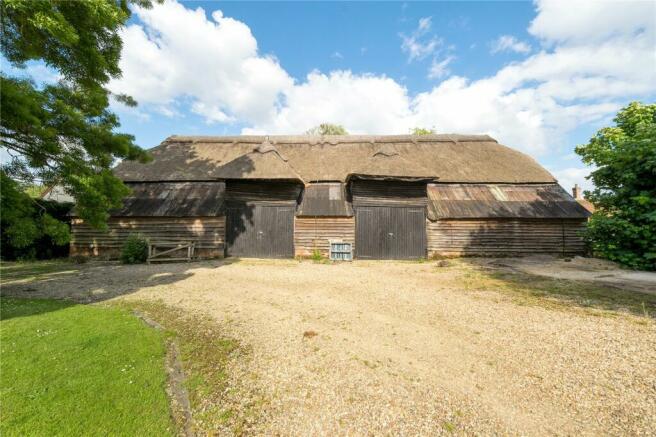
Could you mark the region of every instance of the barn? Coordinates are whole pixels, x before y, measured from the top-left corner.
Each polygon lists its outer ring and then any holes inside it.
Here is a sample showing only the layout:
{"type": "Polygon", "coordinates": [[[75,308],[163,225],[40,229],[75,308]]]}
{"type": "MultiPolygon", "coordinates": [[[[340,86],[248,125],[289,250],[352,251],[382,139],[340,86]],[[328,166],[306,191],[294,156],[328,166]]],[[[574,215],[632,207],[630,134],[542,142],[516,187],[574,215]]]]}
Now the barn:
{"type": "Polygon", "coordinates": [[[507,147],[487,135],[351,136],[276,136],[170,137],[151,150],[153,159],[150,163],[122,162],[114,171],[133,191],[120,210],[113,211],[106,232],[93,229],[79,219],[73,219],[71,254],[115,258],[128,234],[140,234],[153,241],[194,242],[196,257],[283,257],[308,256],[318,252],[327,257],[332,246],[350,249],[355,259],[412,259],[442,255],[517,255],[543,253],[569,255],[585,252],[580,234],[590,214],[559,185],[552,175],[529,156],[507,147]]]}

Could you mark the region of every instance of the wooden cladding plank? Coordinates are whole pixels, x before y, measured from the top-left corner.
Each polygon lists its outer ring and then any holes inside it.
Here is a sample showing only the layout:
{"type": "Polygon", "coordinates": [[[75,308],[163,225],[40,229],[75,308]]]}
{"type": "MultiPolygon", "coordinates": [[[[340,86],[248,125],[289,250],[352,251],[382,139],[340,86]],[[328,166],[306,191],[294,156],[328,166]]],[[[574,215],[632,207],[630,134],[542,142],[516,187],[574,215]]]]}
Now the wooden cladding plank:
{"type": "Polygon", "coordinates": [[[71,230],[71,253],[89,253],[95,255],[113,254],[120,248],[127,237],[132,234],[138,234],[154,241],[177,242],[194,242],[197,248],[206,250],[199,253],[211,253],[218,257],[222,254],[225,240],[225,217],[158,218],[146,217],[139,218],[132,217],[128,218],[111,218],[108,222],[108,229],[104,231],[95,229],[85,224],[79,219],[73,219],[71,230]]]}
{"type": "Polygon", "coordinates": [[[572,253],[582,253],[586,250],[581,234],[585,227],[585,220],[528,220],[514,219],[510,220],[488,219],[478,219],[476,220],[440,220],[433,222],[427,222],[428,244],[429,255],[443,254],[448,255],[469,254],[490,255],[495,254],[572,253]]]}
{"type": "Polygon", "coordinates": [[[359,206],[356,209],[356,242],[357,250],[354,256],[365,259],[406,259],[421,258],[426,256],[426,230],[425,207],[393,207],[377,206],[373,207],[359,206]]]}
{"type": "Polygon", "coordinates": [[[302,218],[296,217],[295,222],[294,243],[296,256],[310,256],[316,249],[324,256],[328,256],[330,248],[330,240],[341,240],[354,245],[355,241],[355,219],[352,217],[324,217],[302,218]]]}
{"type": "Polygon", "coordinates": [[[257,204],[252,206],[232,207],[227,209],[227,248],[226,252],[228,256],[242,256],[264,258],[281,258],[294,256],[293,242],[294,224],[294,206],[274,206],[257,204]]]}
{"type": "Polygon", "coordinates": [[[236,203],[263,202],[270,203],[291,203],[296,204],[299,198],[303,186],[297,183],[287,182],[255,181],[228,181],[226,188],[226,201],[233,204],[236,203]]]}
{"type": "Polygon", "coordinates": [[[428,201],[425,182],[376,181],[366,180],[355,180],[351,185],[351,191],[354,204],[363,205],[379,206],[384,205],[399,205],[406,206],[415,205],[422,206],[426,205],[428,201]]]}

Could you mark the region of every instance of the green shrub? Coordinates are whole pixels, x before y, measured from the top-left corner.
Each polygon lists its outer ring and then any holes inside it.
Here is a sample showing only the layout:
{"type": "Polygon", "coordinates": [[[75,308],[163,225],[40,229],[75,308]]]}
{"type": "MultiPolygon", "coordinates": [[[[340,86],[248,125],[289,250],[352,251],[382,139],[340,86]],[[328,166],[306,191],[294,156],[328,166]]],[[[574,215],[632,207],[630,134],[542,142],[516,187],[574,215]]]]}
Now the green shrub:
{"type": "Polygon", "coordinates": [[[128,236],[122,247],[120,259],[122,263],[129,264],[133,264],[142,263],[146,261],[148,257],[148,241],[141,236],[132,234],[128,236]]]}
{"type": "Polygon", "coordinates": [[[88,262],[88,257],[87,257],[83,255],[74,255],[76,256],[72,256],[71,259],[75,264],[83,264],[88,262]]]}
{"type": "Polygon", "coordinates": [[[320,261],[324,258],[323,257],[321,253],[318,249],[314,249],[312,253],[311,258],[314,261],[320,261]]]}

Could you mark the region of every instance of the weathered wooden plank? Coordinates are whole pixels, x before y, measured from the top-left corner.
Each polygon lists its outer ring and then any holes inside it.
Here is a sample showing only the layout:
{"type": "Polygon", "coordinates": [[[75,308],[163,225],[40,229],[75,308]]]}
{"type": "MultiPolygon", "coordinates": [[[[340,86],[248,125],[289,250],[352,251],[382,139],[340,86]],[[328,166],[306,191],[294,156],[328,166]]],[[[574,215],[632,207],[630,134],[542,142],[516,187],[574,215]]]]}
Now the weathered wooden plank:
{"type": "Polygon", "coordinates": [[[530,254],[539,253],[572,254],[585,252],[585,245],[581,233],[585,228],[585,220],[541,220],[519,219],[463,219],[459,220],[440,220],[433,222],[427,222],[428,250],[430,256],[441,255],[459,255],[530,254]]]}
{"type": "Polygon", "coordinates": [[[330,248],[329,240],[341,240],[345,242],[350,243],[354,246],[355,240],[355,219],[352,217],[296,217],[295,222],[294,243],[296,256],[311,256],[316,249],[324,256],[328,256],[330,248]]]}
{"type": "Polygon", "coordinates": [[[364,205],[379,206],[384,205],[423,206],[427,204],[428,200],[425,182],[378,181],[366,180],[355,180],[351,185],[351,189],[354,205],[364,205]]]}
{"type": "Polygon", "coordinates": [[[111,218],[108,222],[108,229],[104,231],[94,229],[85,224],[79,219],[73,219],[71,230],[71,255],[79,254],[112,258],[117,257],[120,248],[127,237],[132,234],[141,235],[153,241],[161,241],[186,243],[193,242],[198,250],[197,255],[202,258],[223,256],[225,240],[225,217],[200,217],[178,218],[132,217],[128,218],[111,218]]]}

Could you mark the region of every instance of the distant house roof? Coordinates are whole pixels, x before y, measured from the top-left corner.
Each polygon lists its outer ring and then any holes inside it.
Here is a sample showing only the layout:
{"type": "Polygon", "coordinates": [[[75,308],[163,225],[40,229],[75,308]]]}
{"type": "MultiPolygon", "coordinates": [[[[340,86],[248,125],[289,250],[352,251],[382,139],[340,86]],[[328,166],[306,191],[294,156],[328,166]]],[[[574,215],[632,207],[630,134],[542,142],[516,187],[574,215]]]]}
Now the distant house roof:
{"type": "Polygon", "coordinates": [[[47,188],[40,194],[40,198],[46,200],[52,201],[60,203],[74,203],[75,199],[69,194],[65,190],[62,185],[54,185],[47,188]]]}
{"type": "Polygon", "coordinates": [[[588,200],[584,198],[576,198],[576,201],[584,208],[590,213],[594,213],[596,209],[593,203],[588,200]]]}
{"type": "Polygon", "coordinates": [[[354,175],[409,178],[432,178],[441,182],[470,183],[555,183],[554,177],[529,156],[500,144],[491,137],[484,135],[435,135],[365,136],[352,135],[348,136],[286,136],[170,137],[151,151],[154,160],[145,164],[125,160],[115,168],[115,174],[125,181],[140,182],[173,181],[205,181],[227,179],[296,179],[305,183],[322,181],[344,182],[354,175]]]}
{"type": "Polygon", "coordinates": [[[589,212],[571,197],[563,188],[556,184],[540,184],[518,185],[496,184],[438,184],[428,184],[427,190],[429,201],[429,218],[564,218],[584,218],[590,216],[589,212]]]}

